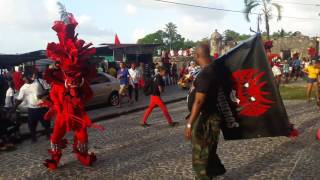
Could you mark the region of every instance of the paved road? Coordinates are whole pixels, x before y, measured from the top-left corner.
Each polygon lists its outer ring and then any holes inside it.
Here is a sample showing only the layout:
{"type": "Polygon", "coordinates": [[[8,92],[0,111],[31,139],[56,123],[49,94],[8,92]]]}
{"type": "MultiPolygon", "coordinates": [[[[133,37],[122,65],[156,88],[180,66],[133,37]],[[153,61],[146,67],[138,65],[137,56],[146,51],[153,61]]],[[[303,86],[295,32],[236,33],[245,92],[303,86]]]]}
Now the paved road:
{"type": "MultiPolygon", "coordinates": [[[[102,135],[95,130],[90,130],[91,150],[98,154],[98,162],[92,167],[83,167],[78,163],[70,152],[70,148],[65,151],[60,168],[54,172],[49,172],[40,164],[47,157],[46,150],[50,144],[42,136],[37,144],[32,145],[27,141],[20,145],[16,151],[0,154],[0,179],[8,180],[15,179],[108,179],[179,179],[183,180],[193,179],[193,172],[191,166],[191,147],[189,143],[184,141],[183,134],[184,122],[183,118],[186,113],[185,102],[179,102],[169,105],[169,110],[175,119],[180,122],[180,126],[172,128],[168,126],[158,110],[151,116],[150,121],[153,125],[149,128],[143,128],[137,125],[143,112],[137,112],[102,122],[106,129],[102,135]]],[[[314,104],[307,104],[303,101],[287,101],[285,103],[292,122],[296,124],[301,132],[300,137],[294,140],[285,137],[235,141],[225,141],[221,138],[218,152],[228,171],[221,179],[285,179],[304,180],[320,178],[320,144],[315,139],[316,128],[320,127],[319,114],[314,104]]]]}

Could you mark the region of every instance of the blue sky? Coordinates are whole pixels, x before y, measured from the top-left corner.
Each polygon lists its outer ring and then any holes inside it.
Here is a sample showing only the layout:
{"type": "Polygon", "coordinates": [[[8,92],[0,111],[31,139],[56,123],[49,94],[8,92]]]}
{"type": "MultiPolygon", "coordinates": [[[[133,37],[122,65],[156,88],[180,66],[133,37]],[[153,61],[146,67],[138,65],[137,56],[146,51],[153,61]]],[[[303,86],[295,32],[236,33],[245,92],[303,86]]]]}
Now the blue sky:
{"type": "MultiPolygon", "coordinates": [[[[139,38],[163,28],[166,23],[172,22],[178,25],[178,32],[188,39],[197,40],[210,36],[213,31],[217,29],[221,32],[227,29],[231,29],[241,33],[250,33],[249,27],[256,28],[256,17],[252,15],[252,22],[246,22],[243,15],[238,13],[226,13],[218,11],[207,10],[160,3],[152,0],[60,0],[66,7],[68,11],[73,13],[79,22],[78,32],[80,37],[88,42],[92,42],[96,45],[105,42],[114,42],[114,33],[118,34],[122,43],[134,43],[139,38]]],[[[57,41],[55,34],[51,29],[53,21],[59,19],[58,9],[56,5],[57,0],[0,0],[0,53],[21,53],[41,49],[45,49],[48,42],[57,41]]],[[[306,35],[319,36],[320,26],[320,21],[299,20],[284,18],[278,23],[275,19],[271,23],[271,31],[276,31],[282,28],[292,31],[300,31],[306,35]]],[[[299,2],[296,0],[277,0],[285,5],[283,12],[284,16],[307,17],[316,17],[320,11],[319,7],[285,4],[285,2],[299,2]]],[[[243,0],[171,0],[173,1],[228,9],[239,10],[243,10],[243,0]]],[[[320,1],[316,0],[304,0],[303,3],[319,3],[320,1]]]]}

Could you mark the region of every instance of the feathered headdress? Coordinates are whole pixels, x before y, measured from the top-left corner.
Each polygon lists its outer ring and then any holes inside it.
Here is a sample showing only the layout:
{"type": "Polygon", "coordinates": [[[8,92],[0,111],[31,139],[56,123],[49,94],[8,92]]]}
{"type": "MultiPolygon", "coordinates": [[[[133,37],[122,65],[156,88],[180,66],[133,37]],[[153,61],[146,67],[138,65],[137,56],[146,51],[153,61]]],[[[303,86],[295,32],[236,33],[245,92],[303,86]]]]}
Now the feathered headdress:
{"type": "Polygon", "coordinates": [[[61,70],[65,73],[68,72],[82,72],[83,76],[86,77],[90,75],[93,67],[89,62],[89,58],[96,53],[96,48],[89,48],[93,43],[85,44],[85,41],[77,38],[78,34],[75,34],[75,29],[78,24],[74,17],[72,13],[68,13],[65,7],[60,3],[57,5],[60,6],[60,12],[61,16],[59,21],[55,21],[52,29],[57,32],[57,35],[59,39],[59,43],[53,43],[55,42],[48,43],[47,48],[47,56],[52,60],[60,63],[61,70]]]}

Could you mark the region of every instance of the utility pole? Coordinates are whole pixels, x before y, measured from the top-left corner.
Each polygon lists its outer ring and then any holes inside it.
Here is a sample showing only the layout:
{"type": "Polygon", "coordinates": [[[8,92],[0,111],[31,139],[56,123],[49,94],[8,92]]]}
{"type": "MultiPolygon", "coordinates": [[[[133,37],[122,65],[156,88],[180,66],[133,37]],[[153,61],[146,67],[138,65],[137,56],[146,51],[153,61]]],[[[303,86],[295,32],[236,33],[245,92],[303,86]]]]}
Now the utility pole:
{"type": "Polygon", "coordinates": [[[262,19],[261,20],[261,15],[260,13],[257,17],[257,33],[261,33],[260,27],[260,23],[262,19]]]}

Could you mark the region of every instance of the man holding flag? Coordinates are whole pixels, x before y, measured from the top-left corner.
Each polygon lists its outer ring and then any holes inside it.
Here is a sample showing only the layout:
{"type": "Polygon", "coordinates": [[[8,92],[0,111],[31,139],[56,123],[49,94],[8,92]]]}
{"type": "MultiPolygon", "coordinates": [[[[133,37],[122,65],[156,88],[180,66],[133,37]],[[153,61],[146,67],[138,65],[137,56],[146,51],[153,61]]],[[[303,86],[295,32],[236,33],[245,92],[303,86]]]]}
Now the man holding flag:
{"type": "Polygon", "coordinates": [[[261,36],[258,34],[239,45],[213,62],[211,60],[209,56],[209,45],[201,45],[197,48],[196,55],[196,61],[201,66],[202,70],[194,82],[194,87],[190,92],[188,99],[188,106],[191,113],[187,120],[187,125],[185,131],[185,138],[192,139],[193,161],[193,167],[196,173],[197,179],[210,179],[225,173],[225,169],[216,153],[220,130],[221,129],[225,140],[249,139],[252,138],[285,136],[294,137],[298,134],[290,123],[278,89],[275,83],[274,77],[268,63],[261,36]]]}
{"type": "Polygon", "coordinates": [[[189,141],[192,137],[192,147],[193,155],[192,159],[193,167],[196,173],[197,178],[202,179],[211,179],[216,176],[224,174],[226,171],[219,158],[216,152],[219,138],[221,118],[218,116],[217,99],[218,91],[221,84],[218,80],[222,77],[217,76],[215,65],[209,66],[212,61],[210,55],[210,50],[209,45],[203,44],[197,47],[195,56],[196,62],[200,65],[202,70],[195,80],[188,99],[189,110],[191,110],[191,113],[188,119],[187,126],[185,130],[185,136],[189,141]]]}

